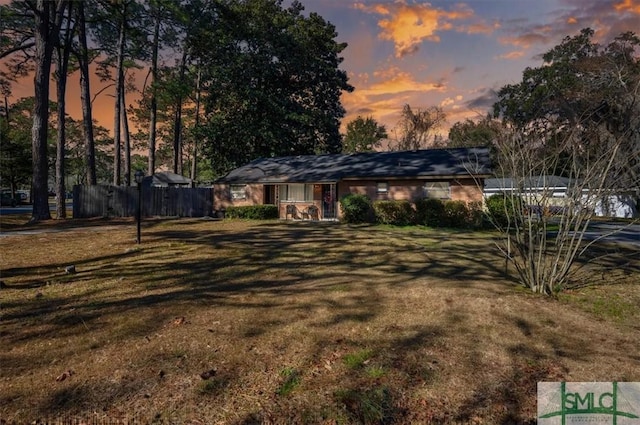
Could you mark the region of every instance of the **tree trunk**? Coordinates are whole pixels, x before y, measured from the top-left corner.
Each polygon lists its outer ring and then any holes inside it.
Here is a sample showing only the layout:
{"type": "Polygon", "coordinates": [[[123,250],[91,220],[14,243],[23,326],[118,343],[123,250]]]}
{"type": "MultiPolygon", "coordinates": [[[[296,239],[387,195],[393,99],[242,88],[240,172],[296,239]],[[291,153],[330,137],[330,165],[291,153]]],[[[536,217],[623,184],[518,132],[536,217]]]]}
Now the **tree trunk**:
{"type": "Polygon", "coordinates": [[[155,20],[152,51],[152,60],[151,69],[152,79],[151,88],[150,111],[149,143],[148,166],[148,175],[153,175],[155,171],[156,130],[157,118],[157,105],[156,90],[158,66],[159,33],[160,25],[160,14],[157,10],[157,15],[155,20]]]}
{"type": "Polygon", "coordinates": [[[9,109],[8,97],[5,94],[4,98],[5,110],[5,116],[7,127],[8,128],[10,120],[9,109]]]}
{"type": "MultiPolygon", "coordinates": [[[[199,124],[200,102],[201,96],[201,70],[199,66],[198,68],[197,78],[196,85],[196,98],[195,113],[194,130],[197,131],[199,124]]],[[[190,177],[192,181],[192,185],[195,185],[197,174],[197,159],[198,137],[193,137],[193,149],[192,156],[191,173],[190,177]]]]}
{"type": "Polygon", "coordinates": [[[65,171],[66,115],[66,93],[67,73],[72,35],[74,29],[71,28],[71,21],[72,3],[69,3],[68,11],[69,15],[67,21],[66,31],[64,37],[63,45],[56,46],[57,53],[56,60],[57,82],[57,95],[58,109],[57,126],[58,128],[56,146],[56,219],[66,219],[66,200],[65,171]]]}
{"type": "Polygon", "coordinates": [[[123,133],[124,143],[124,182],[125,186],[131,186],[131,147],[129,129],[128,121],[127,117],[125,97],[125,92],[124,86],[120,93],[121,97],[121,117],[123,133]]]}
{"type": "Polygon", "coordinates": [[[116,80],[115,84],[116,88],[114,116],[114,167],[113,182],[114,186],[120,186],[121,182],[121,141],[120,126],[122,101],[121,92],[124,86],[124,74],[123,70],[124,54],[125,41],[126,21],[126,3],[123,3],[123,7],[119,31],[118,46],[118,52],[116,70],[116,80]]]}
{"type": "Polygon", "coordinates": [[[56,16],[63,11],[64,1],[51,2],[44,0],[37,0],[35,18],[35,49],[34,58],[35,62],[34,85],[35,94],[32,133],[33,206],[31,222],[51,219],[48,201],[48,158],[47,151],[49,107],[49,81],[54,43],[58,36],[60,26],[50,20],[51,6],[56,7],[56,16]]]}
{"type": "Polygon", "coordinates": [[[78,55],[78,59],[80,71],[80,80],[81,98],[83,122],[86,162],[86,185],[97,185],[95,158],[95,147],[93,131],[93,127],[92,110],[90,94],[89,63],[87,41],[84,8],[83,2],[78,2],[78,16],[80,51],[78,55]]]}
{"type": "MultiPolygon", "coordinates": [[[[6,128],[8,131],[10,124],[10,116],[8,98],[5,94],[4,99],[4,113],[3,117],[6,123],[6,128]]],[[[10,183],[9,181],[11,191],[11,196],[15,199],[16,184],[12,174],[10,183]]],[[[0,147],[3,147],[2,142],[7,139],[2,137],[2,128],[0,125],[0,147]]]]}
{"type": "MultiPolygon", "coordinates": [[[[174,141],[173,145],[174,149],[173,168],[173,172],[177,174],[182,174],[182,106],[183,100],[181,94],[176,101],[174,119],[174,141]]],[[[181,86],[183,85],[186,65],[187,54],[185,49],[183,53],[181,64],[179,81],[181,86]]]]}
{"type": "Polygon", "coordinates": [[[174,130],[173,153],[173,172],[177,174],[181,174],[181,112],[181,105],[183,99],[179,98],[176,105],[176,109],[174,115],[174,130]]]}

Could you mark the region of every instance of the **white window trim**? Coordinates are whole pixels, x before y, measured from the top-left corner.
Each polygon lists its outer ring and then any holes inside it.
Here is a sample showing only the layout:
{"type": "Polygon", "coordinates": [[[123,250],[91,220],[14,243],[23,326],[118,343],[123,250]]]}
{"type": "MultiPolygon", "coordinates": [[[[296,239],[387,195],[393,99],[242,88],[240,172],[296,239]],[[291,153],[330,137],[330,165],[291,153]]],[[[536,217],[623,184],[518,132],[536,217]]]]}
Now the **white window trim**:
{"type": "Polygon", "coordinates": [[[247,198],[247,189],[246,185],[237,184],[233,184],[229,186],[230,198],[232,200],[246,200],[247,198]]]}
{"type": "Polygon", "coordinates": [[[376,193],[381,194],[387,194],[389,191],[389,183],[386,181],[380,181],[376,182],[376,193]],[[384,185],[382,188],[381,185],[384,185]]]}
{"type": "Polygon", "coordinates": [[[440,199],[444,200],[451,199],[451,186],[450,182],[446,181],[426,181],[423,186],[425,195],[427,198],[440,199]],[[440,194],[446,191],[446,196],[433,196],[432,193],[440,194]],[[444,187],[432,187],[438,185],[442,186],[446,185],[446,189],[444,187]]]}
{"type": "Polygon", "coordinates": [[[292,183],[288,184],[281,185],[280,190],[281,202],[308,202],[313,201],[313,190],[314,184],[292,183]],[[303,186],[303,199],[291,199],[291,186],[297,186],[299,191],[299,186],[303,186]]]}

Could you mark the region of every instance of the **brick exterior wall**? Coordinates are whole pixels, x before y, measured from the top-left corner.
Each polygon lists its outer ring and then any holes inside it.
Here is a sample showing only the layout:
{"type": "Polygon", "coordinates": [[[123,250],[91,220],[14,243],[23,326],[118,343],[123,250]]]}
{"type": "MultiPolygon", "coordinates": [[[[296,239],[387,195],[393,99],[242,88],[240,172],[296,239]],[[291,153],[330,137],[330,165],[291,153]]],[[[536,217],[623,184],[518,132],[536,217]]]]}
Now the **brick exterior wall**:
{"type": "MultiPolygon", "coordinates": [[[[350,193],[367,195],[372,201],[381,200],[404,200],[413,201],[425,197],[424,180],[378,180],[374,181],[364,180],[355,180],[351,181],[343,181],[338,184],[338,199],[350,193]],[[388,189],[386,193],[377,193],[377,187],[378,182],[388,182],[388,189]]],[[[450,181],[450,199],[471,202],[482,201],[482,188],[478,187],[474,179],[458,179],[450,181]]]]}
{"type": "MultiPolygon", "coordinates": [[[[372,201],[383,200],[407,200],[412,202],[425,196],[425,180],[351,180],[339,182],[337,186],[337,200],[350,193],[367,195],[372,201]],[[388,190],[384,193],[377,193],[378,182],[388,182],[388,190]]],[[[259,205],[264,203],[264,186],[260,184],[245,185],[246,198],[231,200],[231,185],[217,184],[214,187],[214,210],[223,210],[230,206],[238,206],[259,205]]],[[[483,196],[482,187],[478,187],[478,183],[472,178],[465,179],[441,180],[450,182],[450,199],[468,202],[482,202],[483,196]]],[[[291,218],[292,214],[287,212],[287,205],[294,205],[294,218],[302,218],[310,205],[315,205],[319,210],[322,216],[322,185],[314,185],[313,201],[292,203],[281,200],[279,206],[279,218],[291,218]]],[[[340,218],[341,214],[338,201],[336,202],[337,212],[337,217],[340,218]]]]}
{"type": "Polygon", "coordinates": [[[451,182],[450,186],[451,190],[451,199],[464,201],[468,203],[473,202],[483,202],[483,181],[477,181],[471,178],[468,179],[457,179],[451,182]]]}
{"type": "Polygon", "coordinates": [[[246,206],[263,204],[264,198],[264,185],[260,184],[255,184],[245,185],[245,198],[232,200],[231,197],[231,185],[223,184],[217,184],[213,186],[214,194],[214,202],[213,209],[216,211],[223,210],[231,206],[246,206]]]}

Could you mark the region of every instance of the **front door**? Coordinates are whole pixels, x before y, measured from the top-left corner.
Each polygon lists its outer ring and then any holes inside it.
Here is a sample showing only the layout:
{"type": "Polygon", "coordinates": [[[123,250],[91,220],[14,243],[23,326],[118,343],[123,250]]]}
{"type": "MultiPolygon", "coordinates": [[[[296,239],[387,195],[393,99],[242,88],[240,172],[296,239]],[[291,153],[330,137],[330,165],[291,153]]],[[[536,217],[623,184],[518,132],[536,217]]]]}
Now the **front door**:
{"type": "Polygon", "coordinates": [[[277,204],[276,197],[275,185],[264,185],[263,188],[263,193],[264,197],[263,200],[263,204],[268,205],[273,205],[277,204]]]}
{"type": "Polygon", "coordinates": [[[322,184],[322,200],[323,210],[322,219],[336,219],[336,197],[335,184],[322,184]]]}

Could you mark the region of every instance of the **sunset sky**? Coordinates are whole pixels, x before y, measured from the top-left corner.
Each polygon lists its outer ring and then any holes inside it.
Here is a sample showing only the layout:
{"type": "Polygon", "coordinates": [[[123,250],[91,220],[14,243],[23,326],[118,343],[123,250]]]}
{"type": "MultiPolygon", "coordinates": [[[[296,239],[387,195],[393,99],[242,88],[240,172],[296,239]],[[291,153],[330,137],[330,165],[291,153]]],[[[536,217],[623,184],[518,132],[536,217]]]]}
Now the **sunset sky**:
{"type": "MultiPolygon", "coordinates": [[[[347,71],[355,91],[344,95],[342,100],[347,112],[343,125],[359,115],[372,116],[391,131],[398,120],[403,104],[409,104],[414,108],[443,107],[448,117],[447,127],[466,118],[476,118],[486,113],[495,100],[495,91],[506,84],[518,82],[526,66],[541,66],[540,55],[559,43],[568,35],[576,35],[584,26],[596,30],[596,41],[606,42],[619,33],[630,30],[640,34],[640,0],[504,0],[430,1],[398,0],[394,1],[302,0],[307,12],[316,12],[336,26],[339,42],[347,42],[342,68],[347,71]]],[[[113,125],[113,100],[109,89],[94,102],[95,113],[101,124],[110,129],[113,125]]],[[[14,86],[13,97],[30,96],[33,92],[32,81],[26,78],[14,86]]],[[[80,119],[78,96],[71,94],[68,99],[70,116],[80,119]]],[[[70,87],[77,87],[77,75],[70,82],[70,87]]],[[[95,83],[91,91],[99,91],[99,85],[95,83]]]]}
{"type": "Polygon", "coordinates": [[[402,106],[406,103],[415,108],[441,105],[446,111],[449,125],[466,118],[475,118],[486,113],[495,100],[495,91],[506,84],[520,81],[525,67],[541,65],[540,55],[559,43],[568,35],[575,35],[584,27],[594,28],[597,42],[606,42],[619,33],[630,30],[640,34],[640,0],[519,0],[415,1],[409,0],[387,1],[305,0],[306,10],[317,12],[336,26],[340,40],[350,44],[344,53],[343,69],[347,71],[355,91],[342,97],[347,113],[345,123],[359,115],[371,115],[390,129],[397,123],[402,106]]]}

